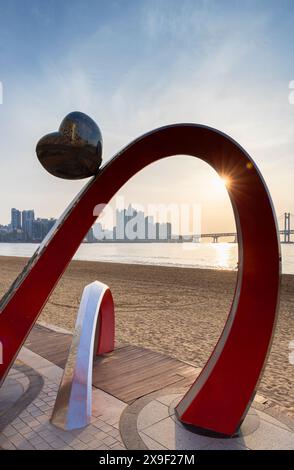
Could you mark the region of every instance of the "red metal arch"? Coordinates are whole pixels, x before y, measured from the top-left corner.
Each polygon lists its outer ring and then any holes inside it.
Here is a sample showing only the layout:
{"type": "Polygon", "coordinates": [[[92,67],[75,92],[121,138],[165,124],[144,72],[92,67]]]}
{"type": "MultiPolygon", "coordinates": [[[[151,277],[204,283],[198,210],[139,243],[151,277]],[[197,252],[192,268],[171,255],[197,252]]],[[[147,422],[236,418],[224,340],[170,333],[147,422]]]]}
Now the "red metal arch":
{"type": "Polygon", "coordinates": [[[274,211],[268,191],[259,170],[246,152],[234,140],[214,129],[196,124],[178,124],[157,129],[137,139],[120,152],[100,170],[96,177],[87,185],[62,218],[58,228],[44,243],[0,305],[0,339],[3,345],[4,364],[0,365],[0,380],[5,377],[25,339],[36,320],[58,280],[88,231],[94,222],[93,209],[97,204],[108,203],[115,193],[134,175],[148,165],[164,157],[184,154],[198,157],[210,164],[219,174],[231,178],[228,190],[235,216],[239,242],[239,272],[234,300],[223,332],[211,356],[199,377],[177,407],[177,413],[182,421],[204,429],[231,436],[239,427],[252,400],[269,350],[277,312],[280,274],[280,247],[274,211]]]}

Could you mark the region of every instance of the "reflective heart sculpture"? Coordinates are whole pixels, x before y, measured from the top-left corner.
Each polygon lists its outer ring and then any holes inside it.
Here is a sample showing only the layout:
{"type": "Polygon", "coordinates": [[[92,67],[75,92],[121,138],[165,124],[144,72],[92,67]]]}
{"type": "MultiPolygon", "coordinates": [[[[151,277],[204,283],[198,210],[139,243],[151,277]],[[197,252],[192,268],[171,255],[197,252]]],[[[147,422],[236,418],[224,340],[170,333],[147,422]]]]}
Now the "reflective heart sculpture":
{"type": "Polygon", "coordinates": [[[50,173],[55,176],[66,179],[80,179],[89,177],[97,174],[102,161],[102,137],[100,129],[97,125],[90,117],[83,113],[79,112],[72,112],[63,119],[58,131],[48,134],[41,138],[36,147],[36,152],[39,160],[43,167],[50,173]]]}

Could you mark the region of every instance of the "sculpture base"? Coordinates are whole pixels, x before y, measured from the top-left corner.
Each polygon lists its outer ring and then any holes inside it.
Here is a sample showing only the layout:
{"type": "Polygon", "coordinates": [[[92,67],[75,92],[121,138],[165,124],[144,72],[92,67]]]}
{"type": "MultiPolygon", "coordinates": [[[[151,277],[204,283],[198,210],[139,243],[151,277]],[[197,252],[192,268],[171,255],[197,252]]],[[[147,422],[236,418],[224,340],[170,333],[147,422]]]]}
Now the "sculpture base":
{"type": "Polygon", "coordinates": [[[194,426],[183,423],[181,421],[178,417],[176,412],[173,408],[171,416],[180,424],[186,429],[190,432],[204,436],[219,439],[231,439],[249,435],[257,430],[260,424],[260,419],[257,413],[253,409],[249,410],[249,411],[244,420],[238,431],[231,436],[229,436],[204,429],[194,426]]]}
{"type": "Polygon", "coordinates": [[[257,402],[253,402],[244,421],[236,435],[232,437],[222,436],[184,425],[178,420],[175,414],[175,407],[183,394],[175,391],[167,395],[159,393],[144,397],[136,401],[125,409],[120,420],[120,429],[124,443],[128,449],[187,450],[245,450],[249,449],[256,450],[292,449],[294,440],[293,429],[283,420],[281,415],[274,417],[275,413],[269,414],[267,409],[263,409],[257,402]]]}

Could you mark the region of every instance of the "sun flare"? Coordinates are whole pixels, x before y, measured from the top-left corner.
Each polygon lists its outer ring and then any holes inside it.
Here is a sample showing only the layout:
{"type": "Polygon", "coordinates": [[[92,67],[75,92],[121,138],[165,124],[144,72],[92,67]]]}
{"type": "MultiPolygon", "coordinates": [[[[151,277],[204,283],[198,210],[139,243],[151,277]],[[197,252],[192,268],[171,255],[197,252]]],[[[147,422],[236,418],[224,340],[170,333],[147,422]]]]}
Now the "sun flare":
{"type": "Polygon", "coordinates": [[[230,179],[228,178],[229,177],[216,175],[216,176],[213,181],[213,186],[215,190],[222,190],[228,188],[230,184],[230,179]]]}

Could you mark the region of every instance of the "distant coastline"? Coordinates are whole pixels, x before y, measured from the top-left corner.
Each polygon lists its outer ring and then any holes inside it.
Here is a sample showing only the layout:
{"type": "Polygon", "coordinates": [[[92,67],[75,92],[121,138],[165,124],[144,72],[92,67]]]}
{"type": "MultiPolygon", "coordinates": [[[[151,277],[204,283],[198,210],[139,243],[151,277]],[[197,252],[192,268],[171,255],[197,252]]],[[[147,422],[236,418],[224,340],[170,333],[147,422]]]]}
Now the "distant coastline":
{"type": "MultiPolygon", "coordinates": [[[[233,243],[174,243],[140,242],[132,243],[124,242],[120,243],[106,242],[98,243],[82,243],[73,258],[82,261],[95,261],[114,263],[180,267],[236,271],[238,260],[238,245],[233,243]]],[[[0,256],[22,257],[29,258],[35,253],[39,245],[35,243],[0,243],[0,256]]],[[[294,274],[294,244],[282,244],[281,248],[282,254],[282,270],[284,274],[294,274]]]]}

